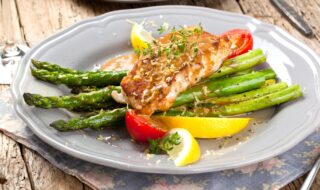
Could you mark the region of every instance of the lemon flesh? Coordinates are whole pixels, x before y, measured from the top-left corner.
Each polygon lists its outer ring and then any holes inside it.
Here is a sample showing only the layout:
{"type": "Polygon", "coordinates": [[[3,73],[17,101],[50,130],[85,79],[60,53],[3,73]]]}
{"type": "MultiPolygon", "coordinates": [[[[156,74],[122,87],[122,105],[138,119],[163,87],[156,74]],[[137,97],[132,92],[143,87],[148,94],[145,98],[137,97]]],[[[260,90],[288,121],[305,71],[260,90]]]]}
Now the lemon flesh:
{"type": "Polygon", "coordinates": [[[133,23],[133,25],[131,31],[131,41],[132,47],[136,50],[142,50],[148,47],[148,44],[152,42],[154,39],[150,33],[143,28],[143,26],[136,23],[133,23]]]}
{"type": "Polygon", "coordinates": [[[156,116],[155,118],[159,120],[165,124],[169,129],[178,128],[183,128],[187,130],[191,133],[193,137],[198,138],[216,138],[230,136],[235,134],[239,132],[247,126],[252,118],[221,118],[199,117],[187,117],[165,116],[156,116]]]}
{"type": "Polygon", "coordinates": [[[189,131],[186,130],[181,128],[177,128],[169,131],[167,135],[173,134],[177,132],[180,137],[180,144],[175,146],[172,150],[166,152],[169,156],[174,162],[176,166],[183,166],[191,164],[196,162],[200,159],[201,153],[200,148],[198,143],[189,131]]]}

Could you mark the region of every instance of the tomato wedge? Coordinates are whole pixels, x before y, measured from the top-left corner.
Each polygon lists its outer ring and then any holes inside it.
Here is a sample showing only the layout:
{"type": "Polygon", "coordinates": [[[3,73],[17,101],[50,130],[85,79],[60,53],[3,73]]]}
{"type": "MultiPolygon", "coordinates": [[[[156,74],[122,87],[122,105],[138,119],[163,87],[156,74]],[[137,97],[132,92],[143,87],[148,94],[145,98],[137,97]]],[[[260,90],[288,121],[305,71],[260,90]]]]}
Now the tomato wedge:
{"type": "Polygon", "coordinates": [[[160,138],[164,136],[168,130],[160,121],[153,120],[149,117],[151,116],[145,115],[137,114],[135,110],[130,109],[126,112],[125,121],[127,130],[132,139],[133,139],[138,142],[148,142],[149,139],[152,140],[160,138]]]}
{"type": "Polygon", "coordinates": [[[248,30],[244,29],[234,29],[229,31],[228,31],[221,34],[220,36],[223,36],[228,37],[229,40],[234,41],[235,41],[234,45],[235,45],[234,49],[228,57],[228,58],[232,58],[247,52],[253,48],[253,39],[252,35],[248,30]]]}

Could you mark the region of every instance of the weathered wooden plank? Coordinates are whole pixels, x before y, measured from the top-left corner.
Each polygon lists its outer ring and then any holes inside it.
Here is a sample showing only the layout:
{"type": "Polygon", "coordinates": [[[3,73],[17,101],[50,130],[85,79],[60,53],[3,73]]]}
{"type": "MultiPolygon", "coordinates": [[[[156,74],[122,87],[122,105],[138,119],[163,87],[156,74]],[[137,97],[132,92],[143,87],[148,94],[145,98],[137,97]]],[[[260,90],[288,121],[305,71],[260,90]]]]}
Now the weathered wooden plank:
{"type": "MultiPolygon", "coordinates": [[[[21,16],[21,23],[27,42],[32,45],[44,39],[50,35],[55,33],[61,29],[71,25],[76,22],[92,16],[115,10],[126,9],[156,5],[173,4],[192,5],[195,3],[191,0],[186,0],[177,2],[157,3],[134,5],[111,3],[102,2],[74,1],[57,0],[53,1],[29,0],[30,1],[17,0],[17,4],[20,16],[21,16]],[[27,11],[32,10],[34,11],[27,11]]],[[[207,0],[205,1],[196,2],[197,5],[204,6],[236,12],[242,12],[235,0],[231,0],[223,1],[224,0],[214,1],[207,0]]]]}
{"type": "Polygon", "coordinates": [[[31,189],[31,185],[29,179],[27,171],[20,149],[19,144],[14,141],[0,132],[0,190],[27,189],[25,190],[31,189]]]}
{"type": "Polygon", "coordinates": [[[84,190],[92,190],[92,188],[88,187],[90,186],[84,185],[84,190]]]}
{"type": "Polygon", "coordinates": [[[0,85],[0,92],[5,90],[9,88],[9,85],[0,85]]]}
{"type": "MultiPolygon", "coordinates": [[[[19,144],[14,141],[0,132],[0,190],[21,189],[31,189],[31,185],[29,179],[25,163],[24,162],[19,144]]],[[[2,0],[0,3],[0,44],[4,43],[6,40],[17,42],[22,42],[23,36],[20,30],[18,15],[16,7],[15,1],[6,0],[2,0]]],[[[4,90],[9,86],[6,85],[0,85],[0,91],[4,90]]]]}
{"type": "Polygon", "coordinates": [[[317,19],[320,14],[319,0],[311,0],[306,3],[306,1],[292,0],[286,1],[295,8],[294,9],[304,17],[312,26],[315,32],[315,38],[308,38],[304,36],[293,27],[279,12],[271,3],[269,0],[240,0],[239,2],[243,10],[244,14],[252,16],[269,23],[274,24],[282,28],[287,31],[294,36],[303,41],[309,46],[319,53],[320,53],[320,33],[319,29],[320,27],[320,23],[317,19]]]}
{"type": "Polygon", "coordinates": [[[21,42],[23,38],[21,33],[19,24],[19,20],[16,8],[15,1],[9,0],[3,0],[1,1],[0,2],[0,44],[6,42],[4,41],[8,40],[16,42],[21,42]]]}
{"type": "Polygon", "coordinates": [[[236,0],[214,0],[216,1],[209,0],[205,0],[203,1],[195,1],[195,5],[200,6],[208,7],[222,10],[232,12],[238,13],[242,13],[241,9],[239,5],[236,0]]]}
{"type": "Polygon", "coordinates": [[[299,178],[290,183],[281,189],[284,190],[296,190],[300,189],[300,188],[302,185],[305,179],[305,176],[303,176],[299,178]]]}
{"type": "Polygon", "coordinates": [[[320,173],[319,171],[318,175],[317,175],[315,180],[312,186],[311,190],[319,190],[320,188],[320,173]]]}
{"type": "Polygon", "coordinates": [[[137,8],[149,6],[164,5],[194,5],[199,6],[206,7],[223,10],[232,12],[241,13],[242,13],[241,9],[239,5],[236,0],[213,0],[215,1],[209,0],[196,1],[192,0],[183,0],[179,1],[171,1],[160,3],[156,3],[140,4],[136,4],[132,5],[133,8],[137,8]]]}
{"type": "Polygon", "coordinates": [[[26,40],[31,46],[37,43],[52,34],[56,33],[57,31],[85,18],[94,15],[93,11],[82,4],[75,1],[56,0],[52,1],[52,0],[47,1],[39,0],[27,0],[29,1],[21,0],[17,0],[17,4],[18,10],[20,16],[20,20],[22,28],[25,33],[26,40]]]}
{"type": "Polygon", "coordinates": [[[68,1],[64,0],[49,0],[45,1],[39,0],[31,0],[27,1],[23,0],[17,0],[17,6],[20,17],[21,27],[25,33],[25,37],[29,45],[33,45],[64,28],[65,28],[81,20],[110,11],[122,9],[128,9],[132,7],[127,4],[121,4],[106,2],[97,1],[73,0],[68,1]]]}
{"type": "Polygon", "coordinates": [[[69,190],[81,190],[84,188],[82,183],[76,178],[66,174],[49,163],[36,153],[24,147],[22,149],[23,156],[29,173],[31,182],[35,190],[39,189],[54,190],[58,189],[69,190]]]}

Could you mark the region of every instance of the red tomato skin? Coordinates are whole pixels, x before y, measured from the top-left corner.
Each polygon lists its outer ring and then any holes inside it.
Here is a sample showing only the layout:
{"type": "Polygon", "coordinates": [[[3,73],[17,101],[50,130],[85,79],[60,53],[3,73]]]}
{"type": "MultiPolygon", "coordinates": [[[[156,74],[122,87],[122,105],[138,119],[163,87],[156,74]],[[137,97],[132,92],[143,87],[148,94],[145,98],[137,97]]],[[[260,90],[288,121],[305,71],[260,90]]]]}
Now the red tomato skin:
{"type": "Polygon", "coordinates": [[[228,59],[232,58],[247,52],[253,48],[253,39],[252,35],[248,30],[244,29],[234,29],[229,31],[228,31],[221,34],[220,36],[225,36],[229,38],[231,40],[237,40],[238,43],[241,43],[239,47],[238,47],[234,50],[231,53],[228,57],[228,59]]]}
{"type": "Polygon", "coordinates": [[[126,112],[125,121],[127,130],[132,139],[136,140],[135,141],[144,143],[151,139],[154,140],[162,137],[166,134],[167,130],[166,128],[162,128],[159,126],[154,126],[154,124],[150,123],[150,120],[146,118],[148,116],[142,116],[137,114],[134,110],[131,109],[126,112]]]}

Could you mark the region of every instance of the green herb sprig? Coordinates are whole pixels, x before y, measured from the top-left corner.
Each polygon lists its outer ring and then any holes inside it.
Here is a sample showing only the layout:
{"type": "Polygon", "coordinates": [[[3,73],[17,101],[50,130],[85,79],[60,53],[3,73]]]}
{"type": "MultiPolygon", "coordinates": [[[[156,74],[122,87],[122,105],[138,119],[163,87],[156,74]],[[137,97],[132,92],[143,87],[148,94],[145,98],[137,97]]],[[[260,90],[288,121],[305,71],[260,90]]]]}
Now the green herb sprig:
{"type": "MultiPolygon", "coordinates": [[[[199,52],[199,48],[196,42],[192,43],[188,42],[188,38],[193,35],[197,35],[199,37],[203,32],[203,28],[201,24],[201,22],[199,25],[195,27],[191,30],[183,26],[179,26],[178,30],[174,25],[171,29],[171,35],[169,44],[168,44],[164,46],[161,44],[156,40],[155,39],[152,43],[148,43],[148,47],[142,50],[134,52],[140,55],[153,57],[157,57],[165,54],[168,59],[169,60],[173,60],[178,58],[190,49],[193,57],[197,56],[199,52]]],[[[163,24],[158,30],[159,34],[161,34],[167,31],[168,30],[163,24]]]]}
{"type": "Polygon", "coordinates": [[[153,140],[149,140],[149,143],[148,152],[152,154],[159,154],[170,151],[176,146],[180,144],[181,142],[181,138],[177,132],[172,134],[171,134],[161,139],[161,138],[153,140]]]}
{"type": "Polygon", "coordinates": [[[166,29],[162,24],[157,30],[160,35],[166,32],[166,29]]]}

